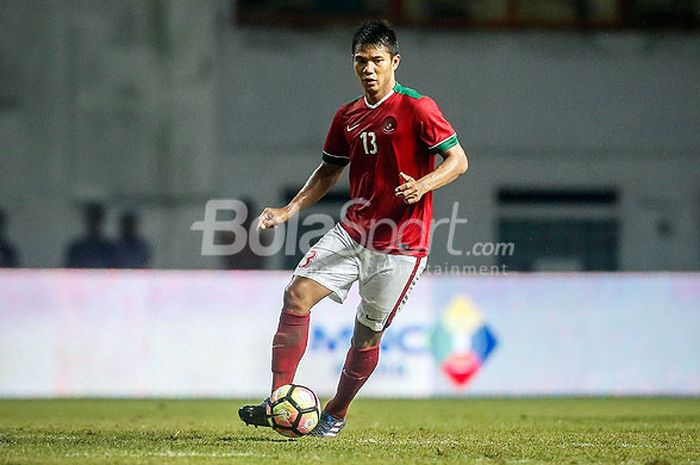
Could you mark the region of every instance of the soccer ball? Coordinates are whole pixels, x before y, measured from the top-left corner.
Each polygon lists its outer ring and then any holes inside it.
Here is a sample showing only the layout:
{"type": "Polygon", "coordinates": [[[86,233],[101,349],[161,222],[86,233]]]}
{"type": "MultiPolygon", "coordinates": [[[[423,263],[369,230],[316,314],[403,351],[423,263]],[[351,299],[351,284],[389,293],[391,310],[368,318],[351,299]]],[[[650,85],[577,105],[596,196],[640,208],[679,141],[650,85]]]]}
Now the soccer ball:
{"type": "Polygon", "coordinates": [[[266,411],[271,427],[280,434],[289,437],[299,437],[310,433],[318,424],[320,416],[320,403],[318,398],[312,390],[300,385],[289,384],[280,387],[272,393],[266,406],[266,411]]]}

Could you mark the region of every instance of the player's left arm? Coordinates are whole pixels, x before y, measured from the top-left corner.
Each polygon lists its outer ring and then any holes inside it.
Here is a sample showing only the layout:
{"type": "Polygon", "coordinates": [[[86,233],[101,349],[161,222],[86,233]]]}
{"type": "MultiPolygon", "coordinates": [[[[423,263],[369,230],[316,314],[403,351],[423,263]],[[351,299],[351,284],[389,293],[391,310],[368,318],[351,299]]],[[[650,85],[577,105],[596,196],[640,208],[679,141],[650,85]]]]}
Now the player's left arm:
{"type": "Polygon", "coordinates": [[[402,172],[400,174],[403,183],[395,189],[395,195],[402,198],[406,204],[413,204],[417,202],[427,193],[451,183],[468,170],[468,159],[464,150],[461,145],[458,143],[442,153],[443,161],[438,167],[423,177],[417,180],[402,172]]]}

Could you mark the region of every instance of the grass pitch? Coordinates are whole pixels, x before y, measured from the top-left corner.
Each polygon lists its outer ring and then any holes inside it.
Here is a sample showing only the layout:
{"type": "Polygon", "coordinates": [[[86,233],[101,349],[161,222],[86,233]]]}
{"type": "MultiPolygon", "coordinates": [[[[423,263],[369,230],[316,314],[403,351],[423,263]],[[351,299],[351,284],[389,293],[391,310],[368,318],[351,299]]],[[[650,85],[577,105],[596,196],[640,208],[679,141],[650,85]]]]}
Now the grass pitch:
{"type": "Polygon", "coordinates": [[[345,431],[336,439],[306,438],[291,441],[268,429],[245,427],[237,418],[236,409],[244,402],[217,400],[58,400],[0,401],[0,464],[187,464],[191,463],[252,464],[403,464],[635,464],[652,465],[675,464],[700,464],[700,399],[590,399],[357,400],[352,406],[345,431]]]}

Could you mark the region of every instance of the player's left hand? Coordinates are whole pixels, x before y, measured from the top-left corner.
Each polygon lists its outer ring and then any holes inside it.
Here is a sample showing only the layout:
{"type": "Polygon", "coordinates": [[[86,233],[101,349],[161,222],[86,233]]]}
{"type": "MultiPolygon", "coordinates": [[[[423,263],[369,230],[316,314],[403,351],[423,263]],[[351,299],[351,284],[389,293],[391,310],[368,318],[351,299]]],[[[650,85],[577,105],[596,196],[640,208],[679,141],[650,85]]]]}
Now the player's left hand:
{"type": "Polygon", "coordinates": [[[406,204],[413,204],[418,202],[426,192],[421,183],[410,176],[402,172],[398,173],[404,182],[395,189],[395,194],[397,197],[401,197],[406,204]]]}

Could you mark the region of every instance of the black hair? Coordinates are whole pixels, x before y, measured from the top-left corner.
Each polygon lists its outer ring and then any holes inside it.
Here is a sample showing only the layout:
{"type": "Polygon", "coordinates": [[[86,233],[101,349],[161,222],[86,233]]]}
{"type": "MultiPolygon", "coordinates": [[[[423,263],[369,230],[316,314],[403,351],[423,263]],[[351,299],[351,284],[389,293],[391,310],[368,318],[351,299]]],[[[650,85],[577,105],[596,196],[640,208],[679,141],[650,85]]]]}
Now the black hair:
{"type": "Polygon", "coordinates": [[[135,211],[131,210],[127,210],[123,212],[122,213],[120,219],[121,223],[123,224],[131,222],[132,223],[137,223],[139,219],[138,215],[135,211]]]}
{"type": "Polygon", "coordinates": [[[97,202],[90,202],[84,205],[84,213],[85,217],[88,221],[92,221],[99,222],[103,221],[105,215],[105,211],[103,205],[97,202]]]}
{"type": "Polygon", "coordinates": [[[386,47],[391,55],[394,56],[399,54],[399,47],[395,32],[386,21],[381,21],[371,20],[364,23],[354,32],[352,43],[352,55],[356,52],[357,48],[366,45],[382,46],[386,47]]]}

